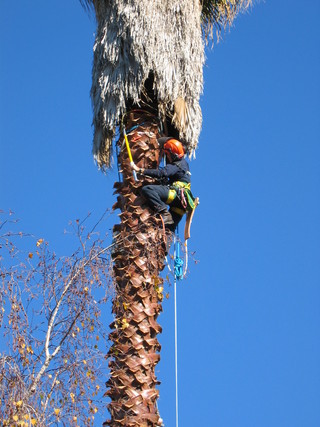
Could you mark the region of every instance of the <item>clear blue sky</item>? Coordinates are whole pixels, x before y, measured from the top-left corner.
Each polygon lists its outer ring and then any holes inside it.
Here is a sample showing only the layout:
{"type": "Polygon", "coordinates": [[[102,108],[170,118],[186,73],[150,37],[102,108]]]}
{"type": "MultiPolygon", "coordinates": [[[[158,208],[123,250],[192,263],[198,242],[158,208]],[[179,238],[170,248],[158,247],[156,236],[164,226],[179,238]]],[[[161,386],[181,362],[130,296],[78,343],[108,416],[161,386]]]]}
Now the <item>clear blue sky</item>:
{"type": "MultiPolygon", "coordinates": [[[[320,127],[319,123],[320,67],[320,1],[266,0],[237,20],[234,27],[213,50],[207,52],[208,61],[205,70],[205,90],[202,103],[204,121],[196,160],[191,162],[194,193],[200,196],[201,202],[194,221],[189,249],[196,251],[197,265],[191,264],[189,277],[178,288],[180,427],[315,427],[320,425],[320,197],[320,127]]],[[[0,27],[0,123],[1,153],[0,157],[1,209],[13,209],[21,220],[21,228],[49,241],[59,255],[67,254],[72,248],[63,233],[69,220],[84,217],[90,210],[96,218],[115,201],[111,188],[117,177],[115,170],[105,176],[96,169],[91,156],[91,106],[89,96],[95,24],[85,13],[76,0],[50,2],[35,0],[29,2],[0,0],[0,27]]],[[[164,329],[161,339],[162,359],[157,371],[161,382],[159,408],[167,427],[173,427],[175,422],[173,297],[164,303],[164,310],[159,319],[164,329]]],[[[119,219],[113,214],[108,228],[119,219]]],[[[111,322],[111,313],[105,313],[105,322],[111,322]]]]}

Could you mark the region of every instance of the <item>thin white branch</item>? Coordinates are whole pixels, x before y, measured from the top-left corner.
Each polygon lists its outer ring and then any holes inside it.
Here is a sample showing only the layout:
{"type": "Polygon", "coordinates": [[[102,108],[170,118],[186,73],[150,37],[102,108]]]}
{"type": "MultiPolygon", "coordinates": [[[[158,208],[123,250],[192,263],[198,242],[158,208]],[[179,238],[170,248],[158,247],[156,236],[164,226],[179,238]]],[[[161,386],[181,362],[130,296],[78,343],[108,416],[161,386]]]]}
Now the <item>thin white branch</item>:
{"type": "Polygon", "coordinates": [[[70,333],[76,321],[80,314],[78,311],[77,314],[70,326],[52,353],[51,354],[49,349],[52,333],[59,310],[62,303],[70,287],[78,277],[81,271],[108,249],[109,247],[103,249],[93,256],[89,256],[76,270],[72,277],[68,280],[58,301],[50,317],[47,331],[46,335],[45,346],[45,359],[37,375],[29,388],[30,393],[34,393],[42,376],[49,366],[52,359],[57,355],[60,350],[63,343],[67,337],[70,333]]]}

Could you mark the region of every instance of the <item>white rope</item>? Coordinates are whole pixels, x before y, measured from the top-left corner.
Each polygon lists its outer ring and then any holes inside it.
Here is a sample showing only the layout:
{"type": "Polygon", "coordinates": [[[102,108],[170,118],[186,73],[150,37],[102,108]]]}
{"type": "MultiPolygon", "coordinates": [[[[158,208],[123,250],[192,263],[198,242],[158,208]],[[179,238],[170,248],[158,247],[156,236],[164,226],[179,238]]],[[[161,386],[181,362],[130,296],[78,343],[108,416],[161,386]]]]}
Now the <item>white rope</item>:
{"type": "Polygon", "coordinates": [[[176,286],[176,281],[175,279],[174,286],[174,293],[175,313],[175,379],[176,399],[176,427],[178,427],[178,345],[177,341],[178,337],[177,334],[177,305],[176,286]]]}
{"type": "Polygon", "coordinates": [[[165,261],[168,269],[170,273],[173,273],[172,268],[170,266],[167,256],[165,256],[165,261]]]}
{"type": "MultiPolygon", "coordinates": [[[[177,324],[177,293],[176,280],[176,276],[175,274],[174,281],[174,307],[175,329],[175,389],[176,411],[176,427],[178,427],[178,345],[177,324]]],[[[176,257],[176,235],[174,238],[174,257],[176,257]]]]}

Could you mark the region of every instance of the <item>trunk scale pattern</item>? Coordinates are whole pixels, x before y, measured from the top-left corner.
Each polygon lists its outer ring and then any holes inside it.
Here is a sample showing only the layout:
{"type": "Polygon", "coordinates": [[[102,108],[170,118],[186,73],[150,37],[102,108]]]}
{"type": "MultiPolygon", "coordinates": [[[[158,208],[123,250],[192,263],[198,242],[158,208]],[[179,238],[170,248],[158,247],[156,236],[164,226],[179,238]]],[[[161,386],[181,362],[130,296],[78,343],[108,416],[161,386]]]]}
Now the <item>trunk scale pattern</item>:
{"type": "MultiPolygon", "coordinates": [[[[114,226],[114,237],[116,244],[113,257],[116,292],[112,309],[115,319],[110,325],[112,330],[109,337],[113,344],[109,352],[110,378],[107,383],[108,390],[105,394],[111,398],[108,408],[112,418],[105,422],[104,426],[149,427],[161,426],[161,421],[157,407],[157,399],[160,392],[155,388],[158,383],[155,373],[155,367],[159,360],[160,345],[156,336],[162,331],[156,319],[162,310],[162,287],[163,279],[159,277],[159,273],[164,267],[164,259],[166,252],[166,233],[161,221],[148,207],[140,192],[143,183],[150,183],[150,179],[134,182],[129,160],[122,138],[120,138],[120,153],[119,158],[123,175],[123,182],[115,184],[115,193],[119,194],[118,199],[113,208],[120,208],[121,223],[114,226]]],[[[157,168],[160,150],[157,143],[158,131],[158,119],[143,112],[133,112],[127,125],[128,137],[134,161],[139,167],[157,168]],[[131,126],[138,126],[131,132],[131,126]]]]}

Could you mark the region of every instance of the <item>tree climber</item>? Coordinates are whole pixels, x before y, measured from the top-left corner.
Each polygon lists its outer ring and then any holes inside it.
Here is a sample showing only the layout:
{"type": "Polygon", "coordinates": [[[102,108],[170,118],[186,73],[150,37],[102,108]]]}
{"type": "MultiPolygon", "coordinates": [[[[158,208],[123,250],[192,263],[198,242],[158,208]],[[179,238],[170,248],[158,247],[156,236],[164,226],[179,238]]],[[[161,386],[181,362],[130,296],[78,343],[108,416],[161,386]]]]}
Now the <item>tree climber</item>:
{"type": "Polygon", "coordinates": [[[174,231],[186,211],[194,208],[194,198],[190,190],[191,186],[191,175],[188,164],[184,157],[185,152],[181,142],[171,137],[162,137],[157,140],[166,157],[167,164],[163,168],[155,169],[145,169],[137,167],[133,162],[130,166],[139,174],[157,179],[162,184],[156,184],[146,185],[142,187],[142,195],[146,198],[149,205],[154,211],[162,216],[165,225],[172,231],[174,231]],[[170,211],[167,210],[168,203],[170,206],[170,211]]]}

